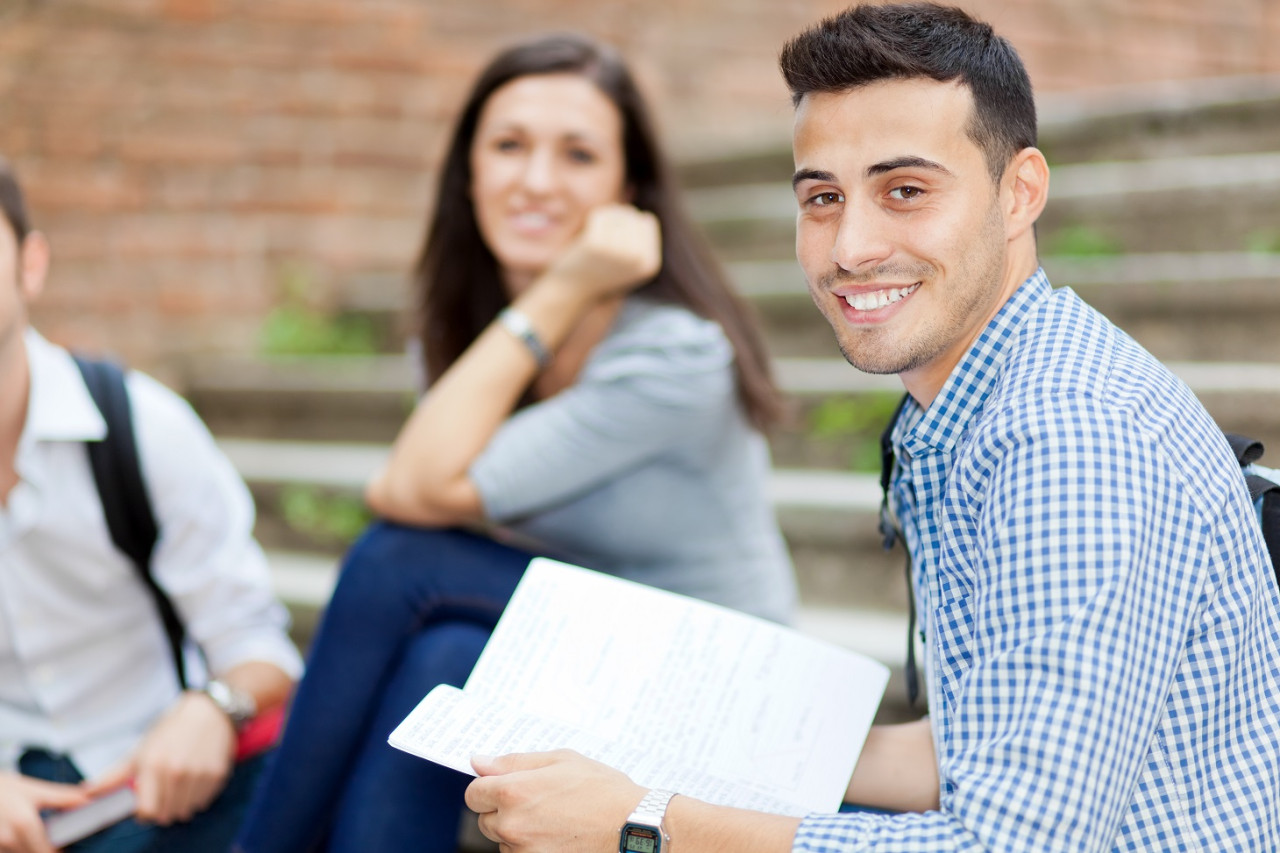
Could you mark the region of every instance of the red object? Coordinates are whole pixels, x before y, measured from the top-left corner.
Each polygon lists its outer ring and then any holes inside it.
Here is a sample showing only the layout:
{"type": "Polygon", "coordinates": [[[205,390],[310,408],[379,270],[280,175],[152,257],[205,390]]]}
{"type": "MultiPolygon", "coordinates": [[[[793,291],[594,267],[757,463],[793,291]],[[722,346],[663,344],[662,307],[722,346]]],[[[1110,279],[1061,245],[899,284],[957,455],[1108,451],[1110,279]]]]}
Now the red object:
{"type": "Polygon", "coordinates": [[[280,705],[265,711],[245,724],[238,733],[235,760],[239,762],[255,756],[273,747],[277,742],[284,725],[284,706],[280,705]]]}

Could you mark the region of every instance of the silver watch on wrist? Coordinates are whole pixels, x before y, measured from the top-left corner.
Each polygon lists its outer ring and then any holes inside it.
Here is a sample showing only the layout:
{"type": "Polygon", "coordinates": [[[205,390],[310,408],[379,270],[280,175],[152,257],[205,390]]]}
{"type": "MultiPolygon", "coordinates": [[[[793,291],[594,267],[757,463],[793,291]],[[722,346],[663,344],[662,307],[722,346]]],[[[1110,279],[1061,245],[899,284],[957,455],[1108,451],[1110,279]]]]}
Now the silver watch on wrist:
{"type": "Polygon", "coordinates": [[[668,791],[653,789],[646,794],[620,830],[619,853],[669,853],[670,840],[663,823],[669,802],[677,794],[668,791]]]}
{"type": "Polygon", "coordinates": [[[237,689],[218,679],[210,679],[202,691],[231,721],[237,731],[257,715],[257,705],[252,695],[237,689]]]}

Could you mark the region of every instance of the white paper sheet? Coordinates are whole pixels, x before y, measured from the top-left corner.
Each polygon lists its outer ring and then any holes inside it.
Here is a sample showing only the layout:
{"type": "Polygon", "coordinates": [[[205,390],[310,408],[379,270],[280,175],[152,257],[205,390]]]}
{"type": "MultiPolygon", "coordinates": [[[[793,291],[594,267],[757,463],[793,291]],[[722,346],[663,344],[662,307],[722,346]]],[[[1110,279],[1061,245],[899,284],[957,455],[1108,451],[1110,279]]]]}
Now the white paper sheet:
{"type": "Polygon", "coordinates": [[[463,691],[437,688],[390,736],[391,745],[467,773],[470,756],[571,748],[626,772],[641,785],[666,788],[716,803],[789,814],[836,810],[888,679],[888,669],[875,661],[774,624],[707,603],[550,560],[533,560],[463,691]]]}
{"type": "Polygon", "coordinates": [[[82,839],[133,814],[136,804],[136,797],[132,788],[122,787],[104,794],[81,807],[50,813],[44,817],[45,828],[50,844],[59,849],[82,839]]]}

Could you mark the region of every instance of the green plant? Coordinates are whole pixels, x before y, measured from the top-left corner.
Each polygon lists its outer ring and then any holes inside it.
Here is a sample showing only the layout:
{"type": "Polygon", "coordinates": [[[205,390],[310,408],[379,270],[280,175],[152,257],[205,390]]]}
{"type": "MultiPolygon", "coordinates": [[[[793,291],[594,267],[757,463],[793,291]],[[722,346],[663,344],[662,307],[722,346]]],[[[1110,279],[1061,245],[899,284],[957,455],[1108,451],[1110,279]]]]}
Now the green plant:
{"type": "Polygon", "coordinates": [[[1073,224],[1050,232],[1044,242],[1043,250],[1046,255],[1080,256],[1113,256],[1122,254],[1123,248],[1116,240],[1093,226],[1085,224],[1073,224]]]}
{"type": "Polygon", "coordinates": [[[360,499],[351,495],[327,493],[313,486],[291,485],[282,489],[278,500],[283,519],[290,529],[324,544],[347,545],[372,521],[372,515],[360,499]]]}
{"type": "Polygon", "coordinates": [[[324,309],[313,303],[314,277],[307,268],[297,264],[284,266],[280,272],[281,302],[266,316],[260,331],[260,343],[263,353],[274,355],[366,354],[377,351],[377,331],[368,317],[336,313],[324,309]]]}
{"type": "Polygon", "coordinates": [[[850,469],[858,471],[878,471],[880,466],[879,438],[900,400],[900,395],[893,392],[867,392],[850,397],[832,398],[823,401],[809,413],[809,433],[812,440],[843,443],[849,447],[848,464],[850,469]]]}
{"type": "Polygon", "coordinates": [[[1249,233],[1246,237],[1246,250],[1252,253],[1267,254],[1280,253],[1280,230],[1274,229],[1258,229],[1249,233]]]}

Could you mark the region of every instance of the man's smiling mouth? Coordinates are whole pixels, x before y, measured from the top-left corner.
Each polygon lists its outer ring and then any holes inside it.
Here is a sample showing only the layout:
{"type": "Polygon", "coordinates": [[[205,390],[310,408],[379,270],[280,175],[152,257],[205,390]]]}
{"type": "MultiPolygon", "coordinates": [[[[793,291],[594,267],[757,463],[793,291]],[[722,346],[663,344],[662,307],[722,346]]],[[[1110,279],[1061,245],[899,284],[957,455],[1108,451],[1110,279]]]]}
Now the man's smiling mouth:
{"type": "Polygon", "coordinates": [[[898,288],[892,288],[846,295],[843,298],[848,305],[858,311],[873,311],[897,302],[914,293],[920,287],[920,281],[909,286],[898,288]]]}

